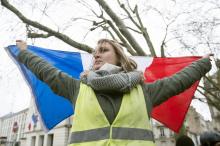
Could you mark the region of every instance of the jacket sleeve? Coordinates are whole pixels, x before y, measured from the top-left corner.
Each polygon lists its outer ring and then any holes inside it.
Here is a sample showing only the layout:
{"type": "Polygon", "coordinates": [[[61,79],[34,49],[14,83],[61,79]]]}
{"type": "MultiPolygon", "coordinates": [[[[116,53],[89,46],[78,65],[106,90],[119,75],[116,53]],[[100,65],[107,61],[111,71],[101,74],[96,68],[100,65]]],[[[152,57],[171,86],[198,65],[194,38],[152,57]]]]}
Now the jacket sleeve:
{"type": "Polygon", "coordinates": [[[19,53],[17,58],[19,62],[23,63],[26,67],[32,71],[39,79],[48,84],[53,91],[55,93],[66,98],[72,102],[74,102],[79,90],[80,81],[75,79],[71,77],[70,76],[54,67],[50,64],[38,56],[26,50],[24,50],[19,53]]]}
{"type": "Polygon", "coordinates": [[[207,58],[203,58],[196,61],[192,63],[192,64],[187,67],[186,67],[179,72],[175,74],[172,76],[158,80],[152,83],[146,83],[144,86],[145,90],[147,91],[147,95],[148,95],[151,101],[153,106],[156,106],[167,100],[171,97],[175,95],[177,95],[190,87],[197,81],[201,79],[201,77],[205,75],[211,68],[211,64],[209,59],[207,58]]]}

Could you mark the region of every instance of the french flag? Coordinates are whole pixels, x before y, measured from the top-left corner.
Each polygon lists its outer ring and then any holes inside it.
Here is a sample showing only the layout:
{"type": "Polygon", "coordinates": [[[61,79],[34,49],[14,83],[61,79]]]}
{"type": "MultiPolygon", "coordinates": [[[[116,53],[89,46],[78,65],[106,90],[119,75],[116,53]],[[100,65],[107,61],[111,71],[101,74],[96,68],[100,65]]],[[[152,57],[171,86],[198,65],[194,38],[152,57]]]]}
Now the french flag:
{"type": "MultiPolygon", "coordinates": [[[[35,103],[44,127],[48,130],[50,130],[62,121],[73,114],[74,114],[74,108],[72,104],[66,99],[53,93],[49,86],[36,78],[36,76],[22,64],[17,61],[16,57],[19,53],[19,49],[15,45],[11,45],[6,48],[6,50],[13,59],[20,69],[30,88],[35,99],[35,103]]],[[[47,49],[34,46],[28,46],[28,50],[34,53],[42,58],[46,60],[51,64],[62,71],[67,73],[76,79],[79,79],[80,73],[91,68],[92,64],[92,55],[87,53],[72,52],[56,50],[47,49]]],[[[182,93],[176,96],[172,97],[168,100],[160,105],[153,108],[151,116],[165,125],[169,128],[176,132],[180,129],[191,102],[195,91],[198,85],[199,81],[182,93]]],[[[193,62],[197,60],[202,57],[187,57],[165,58],[155,58],[143,56],[132,56],[132,59],[136,61],[138,65],[138,70],[143,71],[146,79],[145,82],[152,82],[159,79],[170,76],[175,73],[179,71],[193,62]]]]}

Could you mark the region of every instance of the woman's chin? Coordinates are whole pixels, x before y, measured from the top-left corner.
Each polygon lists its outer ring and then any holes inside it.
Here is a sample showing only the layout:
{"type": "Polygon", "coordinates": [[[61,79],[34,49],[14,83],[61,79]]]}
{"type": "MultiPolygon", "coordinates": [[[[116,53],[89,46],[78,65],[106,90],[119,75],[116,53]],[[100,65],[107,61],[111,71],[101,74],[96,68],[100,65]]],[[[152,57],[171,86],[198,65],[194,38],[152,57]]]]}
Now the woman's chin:
{"type": "Polygon", "coordinates": [[[99,70],[100,69],[102,65],[94,65],[93,68],[95,70],[99,70]]]}

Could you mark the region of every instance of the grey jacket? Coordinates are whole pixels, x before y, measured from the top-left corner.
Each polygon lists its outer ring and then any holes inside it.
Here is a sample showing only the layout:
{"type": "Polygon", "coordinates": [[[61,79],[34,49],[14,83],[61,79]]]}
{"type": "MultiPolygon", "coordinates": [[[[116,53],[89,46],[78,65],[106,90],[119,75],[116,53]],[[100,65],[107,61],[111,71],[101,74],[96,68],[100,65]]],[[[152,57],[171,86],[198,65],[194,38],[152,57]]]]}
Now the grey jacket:
{"type": "MultiPolygon", "coordinates": [[[[170,77],[165,78],[156,81],[152,83],[141,83],[145,98],[148,114],[150,115],[152,107],[156,106],[162,103],[171,97],[180,93],[187,89],[194,83],[207,73],[211,68],[211,64],[208,58],[204,58],[192,63],[192,64],[182,70],[174,75],[170,77]]],[[[26,50],[20,52],[18,56],[18,60],[26,66],[41,80],[48,84],[53,91],[57,94],[66,98],[71,101],[75,105],[80,86],[80,81],[73,78],[67,74],[59,70],[48,63],[39,57],[30,52],[26,50]]],[[[110,91],[105,92],[96,90],[94,90],[96,94],[99,103],[102,109],[110,123],[112,123],[117,115],[122,101],[123,92],[117,91],[112,92],[110,91]]],[[[113,80],[117,81],[121,79],[124,80],[124,75],[113,74],[115,75],[105,79],[106,85],[113,82],[113,80]]]]}

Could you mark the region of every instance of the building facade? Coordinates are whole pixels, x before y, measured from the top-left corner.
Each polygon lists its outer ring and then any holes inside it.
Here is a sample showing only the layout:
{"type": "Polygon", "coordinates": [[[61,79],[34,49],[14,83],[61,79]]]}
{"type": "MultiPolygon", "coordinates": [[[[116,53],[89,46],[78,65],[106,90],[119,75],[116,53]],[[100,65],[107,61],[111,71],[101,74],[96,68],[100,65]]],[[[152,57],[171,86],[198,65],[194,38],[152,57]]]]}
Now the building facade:
{"type": "Polygon", "coordinates": [[[68,143],[69,132],[71,127],[71,118],[69,118],[60,123],[50,131],[46,131],[40,122],[41,120],[34,107],[33,101],[31,101],[30,107],[17,113],[11,114],[9,114],[0,118],[0,146],[66,146],[68,143]],[[17,123],[17,127],[16,125],[15,123],[17,123]]]}
{"type": "Polygon", "coordinates": [[[199,141],[200,135],[201,134],[206,131],[210,131],[210,128],[211,130],[213,126],[210,121],[204,120],[203,116],[197,112],[196,112],[195,108],[191,107],[190,106],[189,111],[186,116],[185,127],[186,127],[187,135],[190,136],[196,145],[200,145],[200,139],[199,141]]]}
{"type": "MultiPolygon", "coordinates": [[[[184,123],[186,135],[187,135],[192,138],[193,142],[194,142],[195,146],[199,146],[200,144],[199,138],[201,133],[209,130],[211,126],[211,122],[209,121],[204,120],[204,118],[192,107],[190,107],[188,112],[184,123]]],[[[177,134],[160,123],[154,120],[152,121],[153,127],[153,131],[155,139],[156,145],[159,146],[175,146],[176,141],[175,139],[177,135],[177,134]]]]}
{"type": "Polygon", "coordinates": [[[60,123],[50,131],[46,131],[42,125],[39,114],[36,111],[36,107],[35,109],[34,104],[32,100],[30,105],[30,107],[28,112],[25,125],[26,125],[25,130],[26,137],[25,144],[24,146],[66,146],[68,141],[69,133],[71,125],[69,124],[71,123],[70,118],[67,119],[60,123]]]}
{"type": "Polygon", "coordinates": [[[30,130],[26,131],[26,139],[25,146],[65,146],[68,144],[69,130],[70,127],[67,125],[67,121],[66,120],[56,126],[54,129],[48,132],[45,132],[41,126],[38,126],[41,124],[36,124],[38,125],[34,128],[30,130]]]}
{"type": "Polygon", "coordinates": [[[174,134],[175,134],[174,132],[167,128],[163,125],[155,120],[152,120],[153,131],[155,140],[156,146],[175,146],[175,138],[174,134]]]}
{"type": "MultiPolygon", "coordinates": [[[[67,146],[68,142],[72,120],[69,118],[60,123],[54,128],[50,132],[45,132],[45,131],[40,122],[40,118],[35,109],[32,101],[30,108],[26,109],[14,114],[10,114],[0,118],[0,146],[67,146]],[[16,124],[14,124],[17,123],[17,127],[16,124]]],[[[205,121],[200,114],[197,113],[194,108],[190,107],[190,108],[187,114],[185,123],[186,131],[187,135],[193,139],[195,146],[199,146],[199,136],[201,133],[210,129],[210,122],[205,121]]],[[[153,127],[153,131],[155,139],[156,146],[175,146],[175,140],[176,134],[155,120],[151,120],[153,127]]]]}
{"type": "Polygon", "coordinates": [[[21,111],[16,113],[11,113],[0,118],[0,137],[1,145],[11,146],[14,145],[23,145],[23,143],[25,140],[26,135],[25,132],[25,126],[26,118],[28,113],[28,109],[25,109],[21,111]]]}

